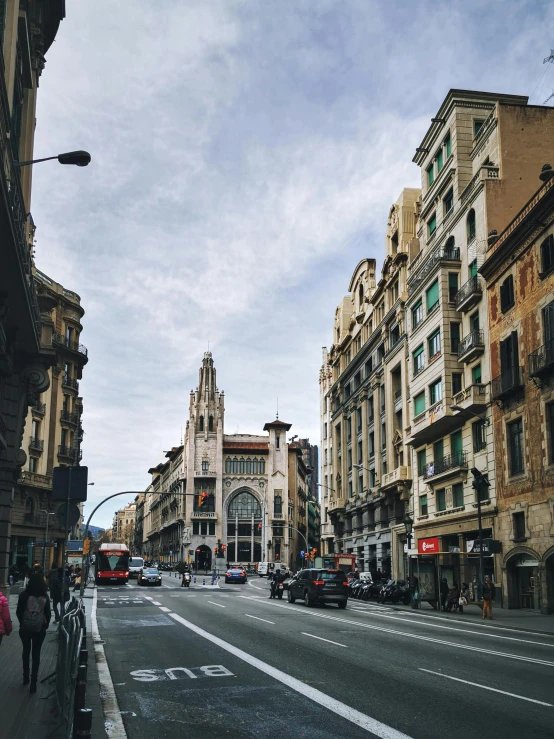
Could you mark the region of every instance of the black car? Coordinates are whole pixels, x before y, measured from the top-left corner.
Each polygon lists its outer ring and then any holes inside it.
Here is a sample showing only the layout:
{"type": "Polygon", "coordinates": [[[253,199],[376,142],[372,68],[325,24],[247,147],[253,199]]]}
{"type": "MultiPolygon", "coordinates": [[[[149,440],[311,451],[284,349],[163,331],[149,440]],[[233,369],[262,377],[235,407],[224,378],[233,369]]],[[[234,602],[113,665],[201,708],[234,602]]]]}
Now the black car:
{"type": "Polygon", "coordinates": [[[137,581],[138,585],[153,585],[162,586],[162,577],[160,571],[156,568],[144,568],[139,572],[137,581]]]}
{"type": "Polygon", "coordinates": [[[339,608],[346,608],[349,592],[349,587],[345,575],[341,570],[319,569],[307,569],[299,572],[288,583],[288,601],[293,604],[296,599],[302,599],[307,607],[318,603],[336,603],[339,608]]]}

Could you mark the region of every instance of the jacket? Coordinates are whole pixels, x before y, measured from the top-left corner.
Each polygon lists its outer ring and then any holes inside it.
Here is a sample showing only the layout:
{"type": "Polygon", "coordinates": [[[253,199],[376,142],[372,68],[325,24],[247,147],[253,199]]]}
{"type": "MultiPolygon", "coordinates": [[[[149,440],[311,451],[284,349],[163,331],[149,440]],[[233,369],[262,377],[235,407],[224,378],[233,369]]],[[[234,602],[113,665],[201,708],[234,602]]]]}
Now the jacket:
{"type": "Polygon", "coordinates": [[[11,617],[9,609],[9,604],[7,599],[4,595],[0,593],[0,636],[9,635],[12,631],[12,624],[11,617]]]}
{"type": "Polygon", "coordinates": [[[483,586],[483,599],[486,600],[494,600],[495,598],[495,588],[494,584],[490,583],[489,584],[485,583],[483,586]]]}
{"type": "MultiPolygon", "coordinates": [[[[28,598],[32,596],[25,590],[19,596],[16,613],[20,626],[21,631],[23,620],[28,598]]],[[[43,631],[47,631],[51,618],[51,613],[50,600],[48,595],[44,595],[46,602],[44,608],[44,616],[45,620],[44,622],[43,631]]]]}

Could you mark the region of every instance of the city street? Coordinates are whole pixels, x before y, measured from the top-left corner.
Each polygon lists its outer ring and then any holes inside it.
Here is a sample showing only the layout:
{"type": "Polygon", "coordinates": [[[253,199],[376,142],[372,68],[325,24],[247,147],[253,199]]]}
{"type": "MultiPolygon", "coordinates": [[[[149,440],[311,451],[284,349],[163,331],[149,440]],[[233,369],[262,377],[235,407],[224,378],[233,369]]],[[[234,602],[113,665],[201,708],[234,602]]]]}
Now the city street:
{"type": "Polygon", "coordinates": [[[333,606],[307,608],[304,603],[270,600],[267,580],[252,577],[248,584],[201,587],[201,581],[186,591],[174,579],[165,575],[162,587],[141,588],[134,582],[124,587],[106,587],[97,589],[97,620],[119,706],[130,739],[186,736],[193,737],[350,737],[377,736],[389,739],[443,737],[461,739],[472,732],[505,737],[543,737],[551,734],[554,706],[554,636],[505,629],[482,622],[467,624],[448,616],[428,618],[417,612],[398,612],[389,607],[350,601],[345,612],[333,606]]]}

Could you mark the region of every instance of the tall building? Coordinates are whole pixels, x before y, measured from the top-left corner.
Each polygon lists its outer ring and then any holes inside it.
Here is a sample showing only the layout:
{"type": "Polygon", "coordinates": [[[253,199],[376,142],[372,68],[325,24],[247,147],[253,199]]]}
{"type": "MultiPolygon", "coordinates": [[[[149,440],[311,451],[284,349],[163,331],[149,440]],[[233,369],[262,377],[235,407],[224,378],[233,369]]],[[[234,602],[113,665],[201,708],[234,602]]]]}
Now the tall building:
{"type": "Polygon", "coordinates": [[[492,414],[495,446],[497,516],[495,524],[495,538],[501,541],[502,549],[497,577],[502,583],[504,606],[554,613],[554,170],[547,164],[540,174],[544,183],[500,234],[490,235],[486,261],[479,270],[486,283],[489,312],[492,414]]]}
{"type": "Polygon", "coordinates": [[[112,526],[112,540],[115,542],[125,543],[132,551],[135,543],[135,524],[137,509],[137,502],[132,502],[123,508],[116,511],[114,514],[112,526]]]}
{"type": "Polygon", "coordinates": [[[405,303],[407,296],[407,267],[417,247],[415,240],[419,189],[405,189],[390,210],[386,236],[386,255],[378,284],[375,277],[376,260],[363,259],[357,266],[350,281],[349,292],[336,309],[333,330],[334,342],[329,351],[324,351],[324,363],[320,373],[320,391],[322,430],[322,553],[338,552],[351,553],[357,555],[357,566],[361,571],[386,572],[397,578],[407,576],[406,539],[405,519],[411,481],[409,452],[404,443],[404,429],[408,415],[407,334],[405,303]]]}
{"type": "Polygon", "coordinates": [[[212,353],[206,352],[203,359],[196,391],[191,391],[184,443],[166,452],[166,461],[149,470],[153,480],[145,493],[143,551],[148,559],[167,561],[193,561],[199,569],[209,569],[219,563],[254,563],[268,559],[281,561],[298,568],[300,547],[298,542],[309,528],[306,507],[306,521],[300,515],[303,501],[308,499],[308,470],[299,446],[287,443],[287,434],[292,425],[277,419],[264,425],[265,435],[224,434],[224,393],[218,389],[212,353]],[[226,556],[214,559],[214,550],[220,544],[226,546],[226,556]]]}
{"type": "MultiPolygon", "coordinates": [[[[554,129],[554,109],[527,105],[527,97],[468,91],[450,90],[418,148],[413,161],[421,167],[422,191],[417,237],[421,248],[409,267],[407,308],[410,316],[408,324],[410,416],[406,430],[407,440],[414,450],[412,462],[415,532],[420,548],[430,539],[442,554],[419,564],[451,582],[477,583],[479,557],[474,553],[478,536],[477,506],[470,469],[478,470],[488,479],[489,487],[481,502],[483,536],[494,536],[494,519],[498,503],[492,425],[492,404],[496,401],[491,376],[489,323],[484,283],[479,271],[486,257],[488,233],[502,231],[536,189],[537,174],[552,148],[554,129]]],[[[500,582],[500,570],[493,556],[485,556],[485,572],[500,582]]]]}
{"type": "MultiPolygon", "coordinates": [[[[79,394],[79,381],[88,359],[87,349],[80,341],[84,311],[78,294],[65,288],[35,268],[34,273],[38,297],[42,311],[42,349],[50,353],[52,366],[48,371],[49,386],[44,392],[35,395],[33,405],[27,409],[23,447],[27,456],[15,488],[13,503],[10,552],[9,562],[20,566],[31,561],[44,563],[47,568],[54,562],[59,565],[63,563],[64,522],[55,515],[60,503],[52,503],[51,498],[53,469],[58,466],[78,466],[81,456],[83,399],[79,394]],[[46,541],[51,543],[47,545],[39,544],[46,541]]],[[[69,538],[77,538],[82,524],[79,520],[69,538]]]]}
{"type": "Polygon", "coordinates": [[[41,307],[37,298],[32,269],[31,166],[19,167],[17,163],[33,159],[36,101],[39,79],[45,64],[44,56],[53,42],[59,25],[65,14],[63,2],[4,0],[0,3],[0,177],[0,537],[0,591],[7,592],[14,486],[27,459],[26,445],[22,448],[27,410],[48,387],[49,379],[47,371],[52,362],[51,350],[44,351],[41,344],[41,307]]]}

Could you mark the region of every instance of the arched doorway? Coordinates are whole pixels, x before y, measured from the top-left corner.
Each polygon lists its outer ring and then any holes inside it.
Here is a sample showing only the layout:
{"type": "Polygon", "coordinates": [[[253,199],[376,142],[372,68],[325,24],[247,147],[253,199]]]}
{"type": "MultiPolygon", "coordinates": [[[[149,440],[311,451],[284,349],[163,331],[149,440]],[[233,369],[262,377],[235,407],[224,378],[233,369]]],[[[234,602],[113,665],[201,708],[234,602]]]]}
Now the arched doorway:
{"type": "Polygon", "coordinates": [[[211,570],[212,555],[211,548],[206,545],[202,545],[196,549],[195,556],[195,570],[211,570]]]}
{"type": "Polygon", "coordinates": [[[508,591],[508,608],[540,610],[541,606],[540,564],[538,555],[532,549],[513,551],[506,563],[506,567],[508,591]]]}
{"type": "Polygon", "coordinates": [[[243,489],[235,494],[229,502],[227,512],[227,561],[231,563],[252,564],[262,560],[262,546],[263,522],[261,505],[257,497],[252,492],[243,489]]]}

